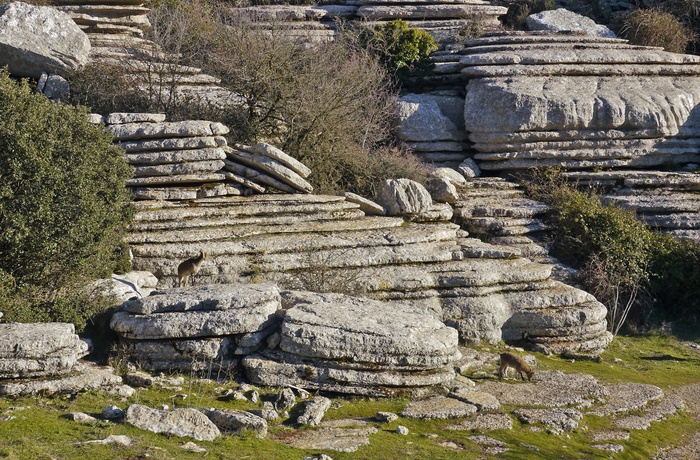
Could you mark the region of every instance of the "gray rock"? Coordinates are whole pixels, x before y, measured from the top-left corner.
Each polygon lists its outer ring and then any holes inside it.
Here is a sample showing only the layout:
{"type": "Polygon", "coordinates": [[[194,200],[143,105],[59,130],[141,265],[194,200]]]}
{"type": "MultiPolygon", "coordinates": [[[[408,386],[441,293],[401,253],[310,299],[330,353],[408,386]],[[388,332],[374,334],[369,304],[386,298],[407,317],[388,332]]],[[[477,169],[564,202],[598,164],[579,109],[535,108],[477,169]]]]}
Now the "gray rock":
{"type": "Polygon", "coordinates": [[[459,195],[455,186],[453,183],[445,179],[436,177],[431,177],[426,183],[426,188],[429,192],[433,201],[440,203],[455,203],[459,200],[459,195]]]}
{"type": "MultiPolygon", "coordinates": [[[[153,372],[196,371],[219,372],[227,372],[235,367],[239,362],[231,356],[236,348],[235,337],[210,337],[199,339],[169,340],[145,340],[139,341],[123,340],[130,359],[140,364],[143,369],[153,372]]],[[[151,379],[140,378],[134,383],[145,384],[151,379]]]]}
{"type": "Polygon", "coordinates": [[[597,24],[591,19],[563,8],[545,11],[531,15],[526,18],[526,23],[529,30],[536,31],[551,31],[555,32],[572,31],[581,31],[591,36],[609,38],[617,38],[616,34],[606,26],[597,24]]]}
{"type": "Polygon", "coordinates": [[[396,429],[396,433],[400,434],[405,436],[409,434],[409,429],[404,426],[399,425],[396,429]]]}
{"type": "MultiPolygon", "coordinates": [[[[46,75],[46,78],[42,88],[40,91],[50,99],[60,101],[66,103],[68,102],[70,95],[70,85],[67,80],[59,75],[54,74],[46,75]]],[[[44,78],[45,73],[42,73],[41,82],[44,78]]]]}
{"type": "Polygon", "coordinates": [[[135,391],[131,388],[122,384],[122,378],[113,374],[112,369],[80,362],[72,367],[73,372],[70,376],[43,380],[38,379],[25,381],[13,381],[6,383],[0,383],[0,396],[12,397],[33,396],[39,395],[48,396],[63,394],[70,395],[90,391],[100,391],[111,392],[125,396],[130,396],[135,391]]]}
{"type": "Polygon", "coordinates": [[[133,404],[127,409],[125,422],[130,424],[138,428],[156,433],[160,433],[193,438],[200,441],[212,441],[220,435],[219,429],[203,413],[191,408],[176,409],[169,411],[162,411],[138,404],[133,404]]]}
{"type": "Polygon", "coordinates": [[[143,123],[145,122],[158,123],[166,121],[166,115],[161,113],[126,113],[117,112],[108,114],[104,119],[104,122],[109,125],[117,124],[136,123],[143,123]]]}
{"type": "Polygon", "coordinates": [[[143,152],[183,150],[214,148],[226,146],[226,139],[221,136],[191,136],[187,137],[178,137],[159,139],[142,139],[130,141],[121,141],[118,145],[128,153],[143,152]]]}
{"type": "Polygon", "coordinates": [[[390,412],[383,412],[379,411],[375,416],[375,419],[380,422],[383,423],[390,423],[395,421],[399,418],[397,414],[390,412]]]}
{"type": "Polygon", "coordinates": [[[142,123],[138,122],[107,126],[107,130],[112,133],[116,141],[122,141],[171,138],[175,137],[202,137],[221,136],[227,134],[230,130],[225,126],[219,122],[201,121],[196,121],[165,122],[155,123],[142,123]]]}
{"type": "Polygon", "coordinates": [[[127,302],[123,307],[125,311],[135,314],[148,315],[158,313],[177,312],[241,310],[257,305],[272,303],[279,306],[280,298],[279,289],[274,285],[267,283],[245,285],[241,284],[235,285],[208,285],[185,287],[153,292],[147,297],[127,302]]]}
{"type": "Polygon", "coordinates": [[[279,393],[274,404],[275,410],[280,411],[284,411],[290,409],[296,405],[296,397],[291,389],[292,388],[282,388],[279,393]]]}
{"type": "Polygon", "coordinates": [[[500,404],[497,398],[488,393],[467,388],[459,388],[449,393],[448,396],[469,404],[476,406],[478,411],[495,411],[500,408],[500,404]]]}
{"type": "Polygon", "coordinates": [[[458,171],[466,178],[472,178],[481,176],[481,171],[479,167],[473,159],[467,158],[457,167],[458,171]]]}
{"type": "Polygon", "coordinates": [[[414,141],[464,141],[468,137],[464,127],[464,99],[459,97],[443,96],[436,96],[428,94],[409,94],[400,98],[399,105],[398,137],[403,140],[414,141]]]}
{"type": "Polygon", "coordinates": [[[347,201],[358,204],[363,212],[367,215],[377,215],[382,216],[386,214],[386,210],[380,205],[372,201],[350,192],[344,192],[344,196],[347,201]]]}
{"type": "Polygon", "coordinates": [[[475,418],[462,421],[456,424],[448,425],[445,429],[459,431],[470,431],[475,430],[482,431],[505,430],[511,430],[513,426],[512,419],[506,414],[499,414],[479,413],[475,418]]]}
{"type": "Polygon", "coordinates": [[[574,409],[556,408],[551,409],[518,409],[513,412],[525,423],[531,424],[534,423],[541,423],[550,428],[553,433],[559,434],[565,431],[569,432],[578,429],[578,421],[584,416],[581,412],[574,409]]]}
{"type": "Polygon", "coordinates": [[[298,430],[294,436],[286,436],[280,439],[280,441],[299,449],[314,450],[330,450],[342,452],[356,452],[360,446],[370,445],[369,435],[374,434],[378,432],[377,428],[370,426],[365,422],[352,419],[347,420],[337,420],[322,422],[320,427],[312,430],[298,430]]]}
{"type": "Polygon", "coordinates": [[[155,379],[150,375],[146,373],[136,371],[132,371],[127,373],[124,377],[124,382],[133,387],[138,387],[147,388],[153,386],[155,383],[155,379]]]}
{"type": "Polygon", "coordinates": [[[259,143],[254,146],[242,148],[252,153],[255,153],[263,155],[275,160],[287,167],[305,179],[311,174],[311,170],[303,164],[294,158],[288,155],[281,150],[267,143],[259,143]]]}
{"type": "Polygon", "coordinates": [[[459,187],[467,185],[467,182],[464,175],[463,175],[451,168],[437,168],[430,172],[431,176],[443,179],[451,183],[456,187],[459,187]]]}
{"type": "Polygon", "coordinates": [[[326,412],[331,407],[331,400],[322,396],[317,396],[306,402],[302,414],[297,419],[297,424],[301,425],[318,426],[323,418],[326,412]]]}
{"type": "Polygon", "coordinates": [[[637,409],[644,406],[651,401],[657,400],[663,397],[664,393],[659,387],[649,384],[626,383],[607,385],[607,402],[589,413],[601,416],[608,416],[616,413],[627,412],[637,409]]]}
{"type": "Polygon", "coordinates": [[[387,215],[393,216],[402,215],[415,215],[423,213],[429,210],[432,205],[432,199],[429,192],[420,184],[414,181],[407,179],[397,179],[393,180],[386,180],[380,184],[378,192],[377,201],[387,212],[387,215]]]}
{"type": "Polygon", "coordinates": [[[349,360],[354,363],[368,363],[390,367],[439,368],[449,363],[459,355],[456,331],[416,308],[335,294],[284,291],[283,302],[286,313],[282,324],[280,349],[302,356],[326,359],[349,360]],[[359,324],[357,318],[364,318],[359,324]]]}
{"type": "Polygon", "coordinates": [[[212,409],[204,411],[208,418],[223,432],[238,434],[242,434],[246,432],[253,432],[257,438],[263,438],[267,436],[267,432],[268,426],[266,420],[252,413],[238,410],[222,409],[212,409]]]}
{"type": "Polygon", "coordinates": [[[592,444],[591,447],[601,450],[617,453],[624,451],[624,446],[620,445],[621,444],[609,443],[605,443],[601,444],[592,444]]]}
{"type": "Polygon", "coordinates": [[[117,406],[113,405],[109,405],[102,409],[102,417],[108,420],[120,420],[124,418],[125,414],[123,410],[117,406]]]}
{"type": "Polygon", "coordinates": [[[0,66],[8,66],[10,74],[18,76],[29,77],[39,80],[43,72],[58,74],[64,74],[68,71],[74,70],[87,63],[91,47],[88,37],[67,14],[50,7],[29,5],[21,2],[11,2],[0,6],[0,66]]]}
{"type": "Polygon", "coordinates": [[[128,437],[124,435],[110,435],[105,438],[97,440],[85,441],[76,444],[98,444],[103,445],[114,444],[118,444],[124,446],[129,446],[132,444],[132,440],[128,437]]]}
{"type": "MultiPolygon", "coordinates": [[[[155,165],[172,164],[186,162],[196,162],[218,160],[225,160],[226,154],[222,148],[207,147],[195,149],[168,150],[152,151],[140,151],[131,153],[127,153],[126,158],[130,165],[155,165]]],[[[225,164],[221,163],[214,171],[222,168],[225,164]]]]}
{"type": "Polygon", "coordinates": [[[401,415],[404,417],[425,420],[456,418],[464,417],[475,414],[478,409],[474,405],[465,403],[455,399],[438,396],[432,398],[410,402],[401,415]]]}
{"type": "Polygon", "coordinates": [[[304,178],[284,164],[279,161],[264,154],[241,151],[228,148],[227,153],[229,159],[252,167],[261,170],[286,184],[296,190],[303,193],[311,193],[314,189],[304,178]]]}
{"type": "Polygon", "coordinates": [[[65,418],[76,422],[80,424],[87,425],[97,425],[100,421],[96,418],[85,413],[81,412],[74,412],[65,415],[65,418]]]}

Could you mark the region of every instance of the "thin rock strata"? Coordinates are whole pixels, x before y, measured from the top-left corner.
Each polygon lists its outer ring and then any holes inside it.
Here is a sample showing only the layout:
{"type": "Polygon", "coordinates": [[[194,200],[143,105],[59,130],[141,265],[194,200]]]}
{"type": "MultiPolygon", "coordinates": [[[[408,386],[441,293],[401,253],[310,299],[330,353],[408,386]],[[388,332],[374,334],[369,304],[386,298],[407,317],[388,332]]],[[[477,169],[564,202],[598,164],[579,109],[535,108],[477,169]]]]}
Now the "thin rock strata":
{"type": "Polygon", "coordinates": [[[419,309],[336,294],[319,294],[308,292],[284,292],[283,297],[284,316],[281,326],[281,339],[278,349],[262,351],[258,354],[247,356],[243,361],[247,376],[255,384],[280,386],[291,385],[304,388],[356,394],[377,395],[446,385],[454,375],[451,363],[459,354],[457,347],[457,332],[419,309]],[[357,318],[364,318],[359,324],[357,318]]]}

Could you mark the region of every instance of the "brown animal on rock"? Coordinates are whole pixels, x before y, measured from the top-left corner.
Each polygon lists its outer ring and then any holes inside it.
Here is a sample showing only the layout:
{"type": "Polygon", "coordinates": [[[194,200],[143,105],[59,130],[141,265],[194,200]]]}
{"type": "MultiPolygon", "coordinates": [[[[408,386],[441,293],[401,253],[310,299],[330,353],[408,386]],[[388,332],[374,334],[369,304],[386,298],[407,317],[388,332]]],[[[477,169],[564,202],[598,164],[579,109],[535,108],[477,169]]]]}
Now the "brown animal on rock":
{"type": "Polygon", "coordinates": [[[523,373],[527,374],[529,381],[535,373],[521,357],[510,352],[500,353],[500,359],[499,380],[501,380],[508,367],[514,368],[520,375],[522,380],[525,380],[523,373]]]}
{"type": "Polygon", "coordinates": [[[178,285],[179,287],[187,285],[187,280],[191,278],[192,285],[194,285],[194,281],[199,269],[202,264],[208,257],[207,253],[203,251],[200,251],[200,256],[195,258],[188,259],[181,263],[178,267],[178,285]]]}

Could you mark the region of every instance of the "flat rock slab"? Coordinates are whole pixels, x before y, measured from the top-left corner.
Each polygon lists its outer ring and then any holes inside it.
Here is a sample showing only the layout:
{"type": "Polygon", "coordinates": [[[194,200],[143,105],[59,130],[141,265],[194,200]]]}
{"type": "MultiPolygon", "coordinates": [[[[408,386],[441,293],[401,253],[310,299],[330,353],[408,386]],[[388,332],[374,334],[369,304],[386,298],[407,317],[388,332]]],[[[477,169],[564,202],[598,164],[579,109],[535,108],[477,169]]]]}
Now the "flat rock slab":
{"type": "Polygon", "coordinates": [[[378,364],[384,366],[413,366],[426,369],[442,367],[459,356],[457,331],[448,327],[427,313],[413,307],[335,294],[322,294],[286,290],[283,294],[283,303],[286,313],[282,324],[280,348],[284,351],[306,357],[378,364]]]}
{"type": "Polygon", "coordinates": [[[317,396],[306,402],[302,414],[297,419],[297,423],[301,425],[316,426],[320,425],[322,419],[331,405],[331,400],[322,396],[317,396]]]}
{"type": "Polygon", "coordinates": [[[447,395],[450,397],[472,405],[476,406],[479,411],[497,411],[500,407],[500,403],[496,397],[488,393],[471,389],[472,388],[461,387],[452,391],[447,395]]]}
{"type": "Polygon", "coordinates": [[[156,433],[194,438],[199,441],[212,441],[220,435],[220,431],[215,424],[201,412],[193,408],[176,409],[168,411],[162,411],[138,404],[133,404],[127,408],[125,422],[138,428],[156,433]]]}
{"type": "Polygon", "coordinates": [[[12,397],[29,396],[50,396],[62,394],[75,394],[88,391],[99,391],[116,392],[125,396],[130,396],[134,390],[123,385],[121,377],[114,374],[112,368],[86,363],[78,363],[73,368],[73,374],[66,377],[50,379],[35,379],[27,381],[18,381],[0,384],[0,396],[12,397]]]}
{"type": "Polygon", "coordinates": [[[650,384],[628,383],[606,385],[608,392],[606,398],[606,402],[588,413],[600,416],[607,416],[618,413],[627,412],[640,408],[644,406],[651,401],[658,400],[664,396],[663,391],[658,387],[650,384]]]}
{"type": "Polygon", "coordinates": [[[469,431],[476,430],[481,431],[504,430],[510,430],[513,426],[513,422],[510,416],[506,414],[494,414],[485,413],[481,414],[477,414],[473,419],[464,420],[458,423],[447,426],[445,429],[459,431],[469,431]]]}
{"type": "Polygon", "coordinates": [[[213,371],[227,370],[236,366],[238,361],[232,358],[236,345],[236,339],[232,336],[212,338],[175,340],[145,340],[139,341],[125,340],[121,341],[126,345],[126,350],[131,359],[139,363],[142,368],[151,372],[196,371],[215,370],[213,371]]]}
{"type": "Polygon", "coordinates": [[[648,429],[652,422],[660,421],[676,413],[677,411],[685,409],[685,404],[680,398],[672,396],[670,397],[665,397],[658,402],[645,409],[641,415],[630,415],[614,420],[613,424],[617,427],[630,430],[634,429],[637,430],[648,429]]]}
{"type": "Polygon", "coordinates": [[[168,122],[154,123],[130,123],[107,126],[107,130],[111,132],[116,141],[149,139],[158,138],[187,137],[201,137],[222,136],[228,133],[229,129],[222,123],[197,120],[193,121],[168,122]]]}
{"type": "Polygon", "coordinates": [[[225,409],[209,409],[204,411],[205,414],[221,431],[236,434],[242,434],[246,432],[252,432],[259,438],[263,438],[267,436],[268,425],[265,419],[246,411],[225,409]]]}
{"type": "Polygon", "coordinates": [[[87,353],[87,346],[75,333],[74,325],[69,323],[2,323],[0,327],[0,358],[33,358],[69,356],[82,352],[87,353]]]}
{"type": "Polygon", "coordinates": [[[244,309],[256,305],[271,302],[280,302],[279,289],[273,284],[260,283],[262,284],[220,285],[211,285],[177,288],[153,292],[147,297],[127,302],[123,307],[125,311],[135,314],[146,315],[157,313],[196,311],[219,311],[237,309],[244,309]]]}
{"type": "Polygon", "coordinates": [[[445,419],[466,417],[474,414],[477,410],[476,406],[451,398],[437,396],[432,398],[410,402],[401,415],[408,418],[424,420],[445,419]]]}
{"type": "Polygon", "coordinates": [[[491,381],[478,385],[476,389],[492,394],[503,404],[522,405],[531,405],[549,407],[554,407],[574,405],[583,407],[590,406],[595,400],[599,400],[608,394],[608,388],[602,385],[592,376],[584,374],[566,374],[560,371],[538,371],[536,375],[537,381],[522,383],[510,383],[491,381]]]}
{"type": "Polygon", "coordinates": [[[522,422],[530,424],[535,423],[541,423],[550,428],[553,433],[558,434],[565,431],[573,431],[578,428],[578,421],[584,416],[581,412],[574,409],[556,408],[550,409],[519,409],[514,411],[514,414],[519,417],[522,422]]]}
{"type": "Polygon", "coordinates": [[[286,432],[278,433],[276,440],[284,443],[299,449],[326,450],[331,450],[341,452],[355,452],[359,447],[371,444],[369,436],[378,432],[377,428],[356,420],[351,420],[343,421],[335,420],[332,422],[323,422],[319,428],[312,430],[296,430],[292,432],[286,432]]]}

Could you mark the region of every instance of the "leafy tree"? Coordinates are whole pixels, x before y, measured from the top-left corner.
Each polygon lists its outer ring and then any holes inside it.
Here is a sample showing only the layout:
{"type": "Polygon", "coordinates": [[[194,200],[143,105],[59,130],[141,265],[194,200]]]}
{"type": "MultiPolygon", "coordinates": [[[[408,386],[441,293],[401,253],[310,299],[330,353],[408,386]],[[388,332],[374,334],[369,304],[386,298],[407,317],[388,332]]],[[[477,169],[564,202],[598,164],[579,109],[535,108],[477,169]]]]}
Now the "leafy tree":
{"type": "Polygon", "coordinates": [[[129,195],[125,187],[125,179],[131,174],[123,152],[112,144],[110,136],[102,129],[89,122],[87,109],[51,102],[42,95],[32,91],[26,81],[15,82],[4,69],[0,74],[0,229],[0,298],[11,299],[15,309],[3,307],[8,320],[68,320],[83,325],[90,313],[89,306],[76,304],[79,291],[88,280],[110,274],[115,264],[114,255],[132,212],[129,195]]]}

